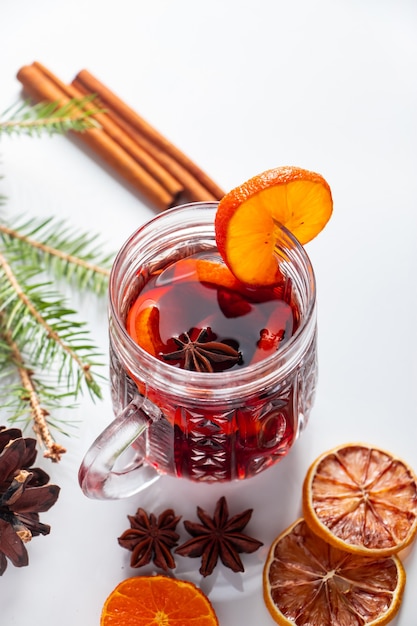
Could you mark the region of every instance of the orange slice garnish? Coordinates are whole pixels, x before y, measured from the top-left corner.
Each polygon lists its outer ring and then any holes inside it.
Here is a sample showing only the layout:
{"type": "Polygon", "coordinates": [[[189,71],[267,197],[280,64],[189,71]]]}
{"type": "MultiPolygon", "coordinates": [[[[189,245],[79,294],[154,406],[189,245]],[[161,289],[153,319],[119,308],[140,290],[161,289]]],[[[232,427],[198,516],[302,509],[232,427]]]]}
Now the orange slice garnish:
{"type": "Polygon", "coordinates": [[[101,615],[100,626],[185,626],[189,624],[193,626],[218,626],[218,620],[211,604],[203,592],[192,583],[159,575],[134,577],[124,580],[109,595],[104,604],[101,615]]]}
{"type": "Polygon", "coordinates": [[[138,299],[129,311],[128,317],[126,323],[127,332],[135,342],[150,354],[154,356],[161,350],[162,342],[159,331],[159,326],[160,312],[157,306],[153,303],[148,305],[138,299]]]}
{"type": "Polygon", "coordinates": [[[235,289],[242,286],[226,265],[220,260],[216,261],[206,258],[197,258],[192,256],[180,259],[176,261],[171,265],[164,269],[160,274],[160,280],[163,279],[164,284],[172,283],[177,280],[188,281],[197,281],[214,285],[214,286],[235,289]]]}
{"type": "Polygon", "coordinates": [[[402,460],[387,452],[366,444],[345,444],[323,454],[314,461],[307,472],[303,486],[303,508],[305,520],[314,532],[335,547],[358,554],[387,555],[397,553],[412,542],[417,533],[417,479],[412,469],[402,460]]]}
{"type": "MultiPolygon", "coordinates": [[[[134,341],[151,355],[155,356],[163,350],[164,344],[160,335],[160,312],[151,292],[146,298],[138,297],[130,309],[126,322],[127,332],[134,341]]],[[[213,261],[206,259],[185,258],[176,262],[172,268],[168,268],[167,272],[172,272],[172,279],[181,277],[186,280],[197,281],[232,290],[238,290],[244,287],[223,263],[213,261]]],[[[159,298],[170,289],[168,285],[166,288],[158,291],[159,298]]]]}
{"type": "Polygon", "coordinates": [[[331,546],[314,534],[303,519],[299,519],[275,539],[271,546],[264,568],[263,583],[264,600],[274,620],[280,625],[295,626],[338,624],[346,626],[383,626],[391,621],[400,607],[405,584],[405,571],[398,556],[374,557],[347,553],[331,546]]]}
{"type": "Polygon", "coordinates": [[[298,167],[281,167],[263,172],[228,193],[220,200],[215,218],[216,240],[219,251],[225,262],[235,276],[242,282],[256,286],[276,284],[281,280],[277,257],[274,251],[279,239],[279,225],[284,225],[303,245],[314,238],[324,227],[330,218],[333,207],[332,197],[329,185],[321,175],[298,167]]]}
{"type": "Polygon", "coordinates": [[[232,273],[226,265],[205,259],[198,259],[196,262],[196,272],[198,280],[203,283],[208,283],[216,286],[238,291],[242,288],[242,285],[232,273]]]}
{"type": "Polygon", "coordinates": [[[197,281],[210,284],[214,286],[237,290],[243,287],[227,266],[220,260],[218,262],[213,260],[204,258],[186,257],[175,262],[172,267],[167,268],[164,272],[165,281],[170,278],[172,280],[181,278],[182,280],[197,281]]]}

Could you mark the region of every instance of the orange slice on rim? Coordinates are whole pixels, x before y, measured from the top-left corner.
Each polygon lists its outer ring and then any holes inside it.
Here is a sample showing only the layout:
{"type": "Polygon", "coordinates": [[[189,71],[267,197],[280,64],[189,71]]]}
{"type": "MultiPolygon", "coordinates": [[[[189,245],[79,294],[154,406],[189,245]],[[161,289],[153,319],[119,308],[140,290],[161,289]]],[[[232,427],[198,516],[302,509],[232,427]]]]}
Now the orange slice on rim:
{"type": "Polygon", "coordinates": [[[397,553],[413,541],[417,532],[417,478],[413,471],[405,462],[386,451],[364,444],[345,444],[323,454],[316,459],[309,468],[303,484],[303,508],[305,520],[314,532],[335,547],[357,554],[386,555],[397,553]]]}
{"type": "Polygon", "coordinates": [[[405,584],[405,571],[398,556],[374,557],[347,553],[331,546],[314,534],[303,519],[299,519],[275,539],[271,547],[264,567],[263,582],[264,599],[272,617],[279,625],[298,626],[336,624],[347,626],[383,626],[391,621],[400,607],[405,584]]]}
{"type": "Polygon", "coordinates": [[[113,590],[104,603],[99,626],[185,626],[189,624],[193,626],[218,626],[218,620],[211,604],[206,596],[192,583],[159,575],[134,577],[124,580],[113,590]]]}
{"type": "Polygon", "coordinates": [[[298,167],[279,167],[259,174],[228,193],[220,200],[215,218],[216,240],[219,251],[232,273],[242,282],[257,286],[275,284],[281,280],[277,258],[274,252],[279,237],[278,228],[283,224],[303,245],[311,240],[324,228],[332,213],[333,205],[330,187],[321,175],[298,167]]]}

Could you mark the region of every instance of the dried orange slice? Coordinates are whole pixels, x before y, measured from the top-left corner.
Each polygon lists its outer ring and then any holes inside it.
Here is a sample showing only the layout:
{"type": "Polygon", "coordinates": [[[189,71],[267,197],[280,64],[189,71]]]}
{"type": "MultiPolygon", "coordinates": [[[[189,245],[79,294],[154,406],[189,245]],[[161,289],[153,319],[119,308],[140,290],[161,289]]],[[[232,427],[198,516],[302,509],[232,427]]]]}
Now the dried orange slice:
{"type": "Polygon", "coordinates": [[[280,625],[297,626],[339,624],[345,626],[381,626],[390,622],[400,607],[405,584],[405,571],[398,556],[374,557],[347,553],[331,546],[315,535],[303,519],[299,519],[275,539],[271,547],[265,564],[263,578],[263,589],[265,602],[274,620],[280,625]]]}
{"type": "Polygon", "coordinates": [[[123,581],[113,590],[104,603],[101,616],[100,626],[185,626],[218,626],[218,620],[211,604],[206,596],[192,583],[159,575],[154,576],[143,576],[129,578],[123,581]]]}
{"type": "Polygon", "coordinates": [[[228,193],[220,200],[215,218],[216,240],[219,251],[231,271],[240,281],[257,286],[275,284],[281,280],[277,258],[274,252],[278,237],[278,225],[283,224],[303,245],[311,240],[324,228],[332,213],[333,205],[330,187],[321,175],[298,167],[280,167],[262,172],[228,193]]]}
{"type": "Polygon", "coordinates": [[[359,443],[340,446],[321,455],[313,462],[308,471],[303,486],[303,508],[305,520],[314,532],[330,544],[347,551],[361,554],[386,555],[397,553],[412,542],[417,533],[417,478],[413,471],[405,462],[388,452],[369,445],[359,443]]]}

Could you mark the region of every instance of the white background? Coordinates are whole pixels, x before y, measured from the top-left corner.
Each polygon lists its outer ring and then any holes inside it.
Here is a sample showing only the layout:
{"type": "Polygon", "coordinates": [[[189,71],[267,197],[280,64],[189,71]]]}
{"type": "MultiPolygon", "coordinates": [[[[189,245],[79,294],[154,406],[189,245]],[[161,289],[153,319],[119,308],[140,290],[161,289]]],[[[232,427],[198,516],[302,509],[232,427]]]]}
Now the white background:
{"type": "MultiPolygon", "coordinates": [[[[308,428],[288,457],[279,466],[246,484],[209,488],[164,478],[142,496],[115,502],[91,502],[79,491],[77,470],[87,446],[112,418],[107,388],[104,401],[93,404],[87,397],[65,418],[80,422],[62,442],[69,450],[59,465],[39,460],[62,489],[59,501],[41,520],[52,525],[51,535],[36,538],[29,544],[30,566],[19,570],[10,565],[0,581],[0,626],[57,623],[61,626],[98,625],[102,604],[113,587],[127,576],[142,573],[129,568],[129,553],[118,546],[117,537],[129,526],[126,515],[134,513],[138,505],[157,512],[171,505],[187,519],[194,519],[198,503],[211,510],[222,492],[228,496],[231,514],[252,506],[255,510],[247,531],[265,543],[265,548],[244,558],[246,573],[242,576],[220,569],[202,584],[215,606],[221,626],[271,626],[273,622],[262,601],[261,570],[269,543],[300,514],[300,489],[306,469],[318,454],[340,443],[362,440],[387,448],[417,467],[416,363],[417,185],[417,5],[414,0],[291,0],[212,0],[203,4],[194,0],[119,0],[113,3],[95,0],[61,3],[54,0],[1,0],[0,112],[21,98],[17,69],[38,59],[67,83],[83,68],[87,68],[197,162],[226,190],[270,167],[292,164],[321,172],[332,186],[335,213],[326,229],[308,248],[318,280],[320,377],[316,404],[308,428]]],[[[155,212],[78,143],[63,137],[35,139],[14,137],[0,141],[0,194],[8,195],[7,216],[23,213],[33,217],[54,215],[83,230],[99,233],[104,249],[115,252],[131,232],[155,212]]],[[[415,550],[406,556],[407,588],[396,626],[412,626],[416,621],[417,560],[415,550]]],[[[105,301],[73,299],[105,354],[107,347],[105,301]]],[[[197,560],[180,559],[176,575],[199,582],[197,560]]]]}

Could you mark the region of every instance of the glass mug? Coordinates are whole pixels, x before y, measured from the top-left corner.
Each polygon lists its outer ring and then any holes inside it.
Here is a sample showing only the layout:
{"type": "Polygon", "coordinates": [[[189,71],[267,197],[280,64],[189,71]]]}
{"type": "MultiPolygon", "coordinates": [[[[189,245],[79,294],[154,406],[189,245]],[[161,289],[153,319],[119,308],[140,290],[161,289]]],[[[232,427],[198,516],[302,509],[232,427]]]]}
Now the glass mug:
{"type": "Polygon", "coordinates": [[[249,478],[277,463],[289,451],[307,422],[314,399],[317,376],[316,290],[314,272],[305,250],[285,228],[279,226],[280,240],[277,246],[283,274],[291,279],[291,286],[300,319],[294,334],[280,349],[262,360],[235,370],[210,373],[181,369],[161,361],[141,348],[127,333],[126,320],[129,309],[143,286],[144,277],[165,267],[170,263],[204,250],[208,257],[216,250],[214,224],[217,202],[188,204],[165,211],[138,229],[121,248],[112,267],[109,288],[109,337],[111,394],[115,419],[94,442],[84,457],[79,472],[79,482],[84,493],[91,498],[119,498],[133,495],[151,484],[161,475],[181,477],[200,482],[227,481],[249,478]]]}

